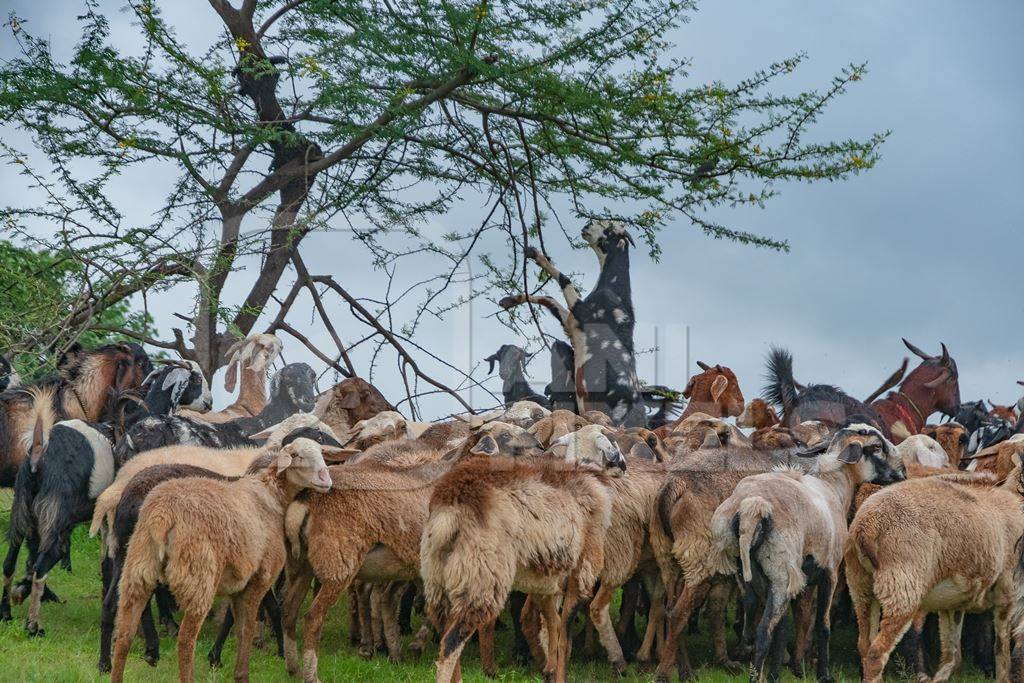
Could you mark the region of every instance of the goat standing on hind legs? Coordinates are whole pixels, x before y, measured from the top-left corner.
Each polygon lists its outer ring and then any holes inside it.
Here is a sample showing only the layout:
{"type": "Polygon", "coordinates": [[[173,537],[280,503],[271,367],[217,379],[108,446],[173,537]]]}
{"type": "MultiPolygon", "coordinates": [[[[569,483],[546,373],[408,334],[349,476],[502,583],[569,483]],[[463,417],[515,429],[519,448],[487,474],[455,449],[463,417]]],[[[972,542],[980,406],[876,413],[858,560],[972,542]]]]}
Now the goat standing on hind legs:
{"type": "Polygon", "coordinates": [[[533,261],[559,285],[566,303],[564,308],[549,297],[538,297],[525,294],[503,298],[498,304],[507,309],[528,302],[543,306],[558,319],[573,347],[577,412],[582,414],[589,410],[598,410],[610,416],[615,426],[644,427],[647,421],[641,389],[636,371],[633,339],[635,316],[632,303],[629,267],[629,247],[634,242],[623,225],[616,221],[592,220],[582,229],[582,236],[595,251],[601,266],[600,277],[592,290],[584,299],[567,276],[560,272],[546,256],[533,247],[525,248],[525,256],[533,261]]]}

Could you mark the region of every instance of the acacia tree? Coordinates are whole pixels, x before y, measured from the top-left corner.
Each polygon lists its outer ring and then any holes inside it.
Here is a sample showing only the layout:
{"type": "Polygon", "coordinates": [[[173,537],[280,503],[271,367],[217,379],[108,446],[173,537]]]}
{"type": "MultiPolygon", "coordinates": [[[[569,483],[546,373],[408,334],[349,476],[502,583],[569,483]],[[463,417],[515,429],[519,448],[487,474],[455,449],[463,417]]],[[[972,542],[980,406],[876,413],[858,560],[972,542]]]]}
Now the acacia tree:
{"type": "Polygon", "coordinates": [[[344,375],[356,373],[345,344],[325,314],[322,297],[339,295],[367,330],[365,340],[396,353],[403,378],[451,391],[422,371],[415,358],[427,351],[411,340],[422,314],[443,315],[453,304],[440,298],[467,259],[479,259],[495,301],[506,293],[538,290],[545,282],[526,267],[525,246],[544,248],[545,230],[571,218],[615,217],[634,226],[657,258],[659,230],[686,221],[712,236],[783,250],[786,243],[708,220],[706,211],[720,205],[764,204],[780,180],[837,180],[874,164],[884,135],[834,142],[806,142],[805,135],[823,110],[865,72],[862,65],[845,68],[824,90],[782,95],[770,89],[803,62],[803,54],[772,65],[739,83],[688,84],[685,62],[667,58],[670,34],[687,18],[693,3],[675,0],[462,2],[453,0],[291,0],[277,2],[210,0],[211,12],[196,19],[220,23],[216,38],[204,46],[183,40],[153,0],[130,0],[136,43],[114,45],[104,9],[87,2],[79,40],[68,61],[57,60],[49,44],[13,15],[7,25],[21,52],[0,67],[0,125],[29,132],[33,150],[2,149],[44,198],[40,204],[7,207],[8,230],[77,258],[93,285],[59,330],[44,331],[58,346],[96,323],[95,313],[140,292],[152,297],[173,283],[195,282],[196,300],[178,313],[185,323],[170,339],[142,339],[155,346],[174,350],[213,374],[235,336],[250,333],[263,315],[271,330],[291,333],[344,375]],[[352,227],[344,236],[367,248],[383,273],[391,274],[400,259],[423,250],[437,255],[438,272],[414,291],[422,295],[415,319],[396,327],[387,316],[392,300],[372,301],[351,293],[359,284],[307,272],[299,247],[311,231],[339,221],[352,227]],[[173,167],[178,176],[146,225],[129,221],[108,187],[119,177],[144,178],[148,169],[173,167]],[[486,207],[479,224],[434,242],[420,233],[424,221],[449,210],[458,197],[477,196],[486,207]],[[299,292],[308,291],[337,348],[331,355],[315,348],[287,318],[299,292]],[[241,301],[225,301],[225,286],[243,255],[264,254],[259,273],[241,301]],[[485,231],[504,232],[506,248],[500,255],[473,253],[485,231]],[[275,294],[289,268],[297,276],[290,291],[275,294]]]}

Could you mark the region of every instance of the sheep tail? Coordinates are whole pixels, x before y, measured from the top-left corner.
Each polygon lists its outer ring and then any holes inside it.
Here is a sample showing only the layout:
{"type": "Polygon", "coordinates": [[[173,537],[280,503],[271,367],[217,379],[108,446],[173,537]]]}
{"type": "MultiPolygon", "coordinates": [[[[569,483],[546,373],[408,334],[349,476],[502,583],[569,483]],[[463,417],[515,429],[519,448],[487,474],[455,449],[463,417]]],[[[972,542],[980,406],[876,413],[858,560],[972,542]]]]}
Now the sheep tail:
{"type": "Polygon", "coordinates": [[[428,616],[438,629],[444,629],[447,607],[445,573],[446,561],[460,533],[459,509],[451,507],[444,507],[433,512],[425,526],[421,542],[421,571],[428,616]]]}
{"type": "Polygon", "coordinates": [[[856,546],[858,552],[862,560],[867,560],[873,570],[878,569],[878,555],[877,548],[873,539],[874,534],[859,532],[854,531],[852,541],[856,546]]]}
{"type": "Polygon", "coordinates": [[[759,496],[752,496],[743,500],[740,504],[738,512],[738,538],[740,559],[744,583],[752,582],[752,574],[751,553],[756,550],[764,541],[772,528],[772,517],[773,509],[770,502],[759,496]]]}
{"type": "Polygon", "coordinates": [[[785,417],[789,416],[798,399],[798,391],[793,374],[793,358],[791,353],[784,349],[773,346],[769,352],[767,360],[767,371],[766,378],[768,382],[762,392],[762,396],[768,401],[782,408],[785,417]]]}
{"type": "Polygon", "coordinates": [[[122,596],[131,589],[148,594],[163,577],[163,569],[167,556],[170,536],[174,527],[174,519],[158,508],[150,511],[144,518],[140,518],[132,537],[129,541],[120,583],[122,596]]]}

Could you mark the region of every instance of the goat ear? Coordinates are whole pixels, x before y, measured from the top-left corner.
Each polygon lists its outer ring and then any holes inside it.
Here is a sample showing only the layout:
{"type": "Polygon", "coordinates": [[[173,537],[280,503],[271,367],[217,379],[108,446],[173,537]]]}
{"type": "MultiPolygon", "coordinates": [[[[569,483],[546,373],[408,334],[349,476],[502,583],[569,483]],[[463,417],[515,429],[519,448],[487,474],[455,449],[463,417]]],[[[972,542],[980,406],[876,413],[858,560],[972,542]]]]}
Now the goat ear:
{"type": "Polygon", "coordinates": [[[949,375],[947,370],[943,370],[936,378],[924,384],[924,388],[933,389],[939,387],[947,381],[949,375]]]}
{"type": "Polygon", "coordinates": [[[724,393],[728,386],[728,380],[724,375],[720,375],[715,378],[710,389],[713,401],[717,403],[720,398],[724,393]]]}
{"type": "Polygon", "coordinates": [[[485,435],[471,448],[470,453],[475,455],[494,456],[498,454],[498,443],[489,435],[485,435]]]}
{"type": "Polygon", "coordinates": [[[225,377],[225,382],[224,386],[226,391],[233,392],[235,389],[240,361],[236,360],[234,362],[230,363],[225,377]]]}
{"type": "Polygon", "coordinates": [[[126,391],[131,388],[134,375],[132,371],[134,367],[133,361],[129,360],[118,361],[116,373],[115,386],[119,391],[126,391]]]}
{"type": "Polygon", "coordinates": [[[1021,453],[1018,451],[1014,451],[1011,456],[1011,463],[1014,468],[1021,468],[1021,453]]]}
{"type": "Polygon", "coordinates": [[[837,457],[840,462],[847,464],[855,464],[860,461],[863,456],[863,449],[860,444],[850,444],[843,449],[837,457]]]}

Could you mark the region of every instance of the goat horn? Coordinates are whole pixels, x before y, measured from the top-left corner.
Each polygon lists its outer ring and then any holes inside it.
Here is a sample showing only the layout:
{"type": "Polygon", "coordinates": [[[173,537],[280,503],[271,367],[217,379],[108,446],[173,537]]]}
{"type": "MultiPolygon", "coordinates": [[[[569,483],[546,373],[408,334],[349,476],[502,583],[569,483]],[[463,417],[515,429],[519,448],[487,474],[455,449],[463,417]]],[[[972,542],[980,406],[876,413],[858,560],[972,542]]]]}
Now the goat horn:
{"type": "Polygon", "coordinates": [[[933,357],[914,345],[905,338],[901,338],[906,347],[913,353],[919,357],[924,360],[929,360],[933,357]]]}
{"type": "Polygon", "coordinates": [[[1019,385],[1024,386],[1024,380],[1018,380],[1017,383],[1019,385]]]}
{"type": "Polygon", "coordinates": [[[864,401],[867,405],[871,403],[886,391],[897,385],[902,379],[908,367],[909,359],[905,357],[902,362],[901,366],[877,389],[864,401]]]}
{"type": "Polygon", "coordinates": [[[941,363],[944,367],[949,367],[950,363],[950,358],[948,350],[945,344],[940,342],[942,350],[941,363]]]}
{"type": "Polygon", "coordinates": [[[711,366],[699,360],[698,359],[697,364],[702,370],[707,371],[711,370],[711,366]]]}

